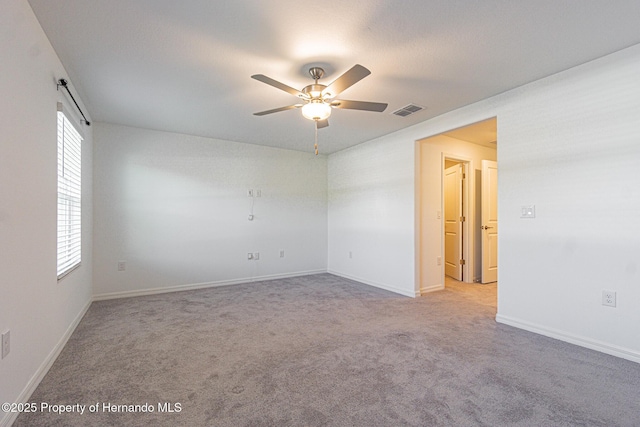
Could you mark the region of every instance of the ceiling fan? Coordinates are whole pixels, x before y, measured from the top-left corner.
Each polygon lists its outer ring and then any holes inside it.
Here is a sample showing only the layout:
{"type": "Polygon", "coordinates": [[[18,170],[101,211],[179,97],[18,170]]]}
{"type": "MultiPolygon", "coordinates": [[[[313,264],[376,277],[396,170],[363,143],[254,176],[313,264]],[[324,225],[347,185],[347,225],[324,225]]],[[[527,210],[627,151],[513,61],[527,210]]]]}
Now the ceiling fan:
{"type": "Polygon", "coordinates": [[[361,65],[357,64],[327,86],[317,82],[324,76],[324,70],[319,67],[311,67],[308,72],[316,82],[298,90],[261,74],[251,75],[252,78],[277,88],[300,98],[303,103],[296,104],[255,113],[256,117],[287,110],[301,108],[303,116],[316,122],[316,129],[328,126],[328,119],[332,108],[348,109],[379,112],[386,110],[387,104],[383,103],[335,99],[336,96],[370,74],[369,70],[361,65]]]}

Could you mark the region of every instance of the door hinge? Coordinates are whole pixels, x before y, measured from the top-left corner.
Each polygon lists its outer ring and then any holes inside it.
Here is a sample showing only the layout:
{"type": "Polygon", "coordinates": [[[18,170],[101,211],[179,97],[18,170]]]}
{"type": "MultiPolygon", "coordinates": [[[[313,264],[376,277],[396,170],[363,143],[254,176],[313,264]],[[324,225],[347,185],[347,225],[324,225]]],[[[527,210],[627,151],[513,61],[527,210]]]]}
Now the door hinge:
{"type": "Polygon", "coordinates": [[[466,217],[465,216],[461,216],[460,218],[460,222],[464,222],[466,221],[466,217]]]}
{"type": "Polygon", "coordinates": [[[461,259],[460,261],[460,265],[465,265],[466,263],[464,259],[461,259]]]}

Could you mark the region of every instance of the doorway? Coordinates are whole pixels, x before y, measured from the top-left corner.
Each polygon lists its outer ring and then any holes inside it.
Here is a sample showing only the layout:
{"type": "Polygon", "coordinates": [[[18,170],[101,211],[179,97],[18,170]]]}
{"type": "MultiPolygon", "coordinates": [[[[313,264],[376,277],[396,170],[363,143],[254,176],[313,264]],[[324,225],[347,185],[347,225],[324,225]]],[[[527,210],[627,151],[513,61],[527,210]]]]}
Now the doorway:
{"type": "MultiPolygon", "coordinates": [[[[445,288],[445,283],[455,280],[463,284],[482,282],[483,237],[484,225],[497,228],[497,224],[483,224],[481,207],[482,195],[482,168],[483,160],[497,161],[497,118],[491,118],[486,120],[439,134],[417,141],[417,168],[416,206],[418,210],[417,247],[417,274],[420,294],[445,288]]],[[[492,270],[497,274],[497,252],[492,259],[492,270]]],[[[492,235],[491,244],[497,247],[497,234],[492,235]]],[[[497,180],[497,168],[493,168],[493,182],[497,180]]],[[[491,212],[496,220],[497,208],[491,212]]],[[[492,193],[497,197],[497,192],[492,193]]]]}

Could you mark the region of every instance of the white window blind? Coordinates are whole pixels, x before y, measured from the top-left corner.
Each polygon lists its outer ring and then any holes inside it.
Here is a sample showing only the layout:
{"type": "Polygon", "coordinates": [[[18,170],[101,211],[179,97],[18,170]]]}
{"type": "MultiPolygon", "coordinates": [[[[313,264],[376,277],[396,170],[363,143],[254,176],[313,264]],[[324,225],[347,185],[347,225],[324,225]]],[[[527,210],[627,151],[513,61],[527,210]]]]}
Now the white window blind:
{"type": "Polygon", "coordinates": [[[57,198],[58,202],[57,215],[57,274],[58,280],[80,265],[81,257],[81,136],[62,111],[58,111],[58,133],[57,137],[58,161],[58,191],[57,198]]]}

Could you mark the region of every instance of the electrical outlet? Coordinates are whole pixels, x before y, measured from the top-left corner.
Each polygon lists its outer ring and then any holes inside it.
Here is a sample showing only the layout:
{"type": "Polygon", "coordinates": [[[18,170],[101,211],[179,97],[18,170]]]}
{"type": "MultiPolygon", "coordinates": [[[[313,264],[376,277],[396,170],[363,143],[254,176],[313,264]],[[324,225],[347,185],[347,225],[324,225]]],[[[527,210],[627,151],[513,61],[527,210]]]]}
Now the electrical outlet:
{"type": "Polygon", "coordinates": [[[125,271],[126,269],[126,261],[118,261],[117,266],[117,270],[120,271],[125,271]]]}
{"type": "Polygon", "coordinates": [[[1,358],[3,359],[9,354],[10,350],[10,332],[8,329],[6,332],[2,334],[2,345],[1,343],[2,351],[2,356],[1,358]]]}
{"type": "Polygon", "coordinates": [[[349,259],[352,259],[352,251],[349,251],[348,255],[349,259]]]}
{"type": "Polygon", "coordinates": [[[280,252],[280,258],[284,258],[285,256],[285,252],[286,251],[282,250],[280,252]]]}
{"type": "Polygon", "coordinates": [[[249,197],[253,197],[254,193],[254,190],[252,189],[248,189],[247,192],[247,196],[249,197]]]}
{"type": "Polygon", "coordinates": [[[602,305],[606,306],[615,307],[616,307],[616,293],[615,291],[603,290],[602,293],[602,305]]]}
{"type": "Polygon", "coordinates": [[[256,197],[260,198],[261,196],[261,191],[262,190],[258,189],[256,191],[256,197]]]}
{"type": "Polygon", "coordinates": [[[247,255],[247,259],[249,260],[253,260],[253,253],[248,253],[247,255]]]}
{"type": "Polygon", "coordinates": [[[437,264],[439,267],[442,263],[442,258],[443,257],[439,256],[437,258],[437,264]]]}
{"type": "Polygon", "coordinates": [[[253,258],[255,260],[259,260],[260,258],[260,254],[261,253],[258,252],[254,253],[253,258]]]}

